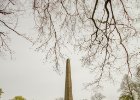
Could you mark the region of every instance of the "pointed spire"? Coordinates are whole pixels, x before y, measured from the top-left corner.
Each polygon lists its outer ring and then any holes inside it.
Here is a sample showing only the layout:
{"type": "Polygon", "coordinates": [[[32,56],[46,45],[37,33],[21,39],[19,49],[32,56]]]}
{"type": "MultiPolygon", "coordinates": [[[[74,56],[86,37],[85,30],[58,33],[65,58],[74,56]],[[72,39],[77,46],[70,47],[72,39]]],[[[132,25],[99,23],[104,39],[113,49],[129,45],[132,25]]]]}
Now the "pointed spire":
{"type": "Polygon", "coordinates": [[[67,59],[66,64],[66,73],[65,86],[65,95],[64,100],[73,100],[72,91],[72,86],[71,73],[70,63],[70,59],[67,59]]]}

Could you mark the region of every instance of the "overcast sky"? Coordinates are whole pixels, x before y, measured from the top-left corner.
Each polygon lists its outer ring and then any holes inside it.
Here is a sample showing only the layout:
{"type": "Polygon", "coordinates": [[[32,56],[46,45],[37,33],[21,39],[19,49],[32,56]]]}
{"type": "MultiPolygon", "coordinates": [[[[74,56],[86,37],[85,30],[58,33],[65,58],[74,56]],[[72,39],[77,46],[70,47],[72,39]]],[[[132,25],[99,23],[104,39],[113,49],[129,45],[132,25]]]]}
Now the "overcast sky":
{"type": "MultiPolygon", "coordinates": [[[[0,88],[2,88],[4,92],[2,96],[2,100],[7,100],[12,98],[15,96],[20,95],[24,96],[27,100],[53,100],[56,98],[62,97],[64,96],[65,72],[65,63],[64,61],[64,65],[61,66],[62,75],[58,75],[48,63],[43,63],[44,59],[43,61],[44,54],[39,52],[34,51],[34,50],[31,44],[26,40],[14,34],[13,33],[11,37],[12,39],[10,45],[10,46],[14,53],[13,54],[12,61],[9,56],[1,56],[0,59],[0,88]]],[[[94,81],[94,76],[87,68],[83,68],[80,63],[79,56],[76,54],[69,54],[69,58],[71,59],[72,79],[73,87],[73,96],[74,100],[81,100],[86,98],[90,100],[90,98],[95,92],[92,91],[92,89],[87,89],[89,90],[84,89],[84,84],[88,82],[94,81]]],[[[118,78],[115,80],[115,84],[109,81],[104,83],[104,88],[101,90],[103,94],[103,95],[107,96],[105,100],[118,100],[119,93],[118,92],[119,87],[120,83],[119,84],[121,75],[116,77],[118,78]]],[[[26,24],[23,30],[21,28],[20,30],[25,32],[28,31],[26,24]]],[[[27,24],[30,25],[30,23],[27,24]]]]}
{"type": "MultiPolygon", "coordinates": [[[[64,63],[61,67],[62,74],[58,75],[48,63],[43,63],[44,59],[43,61],[44,54],[39,52],[34,51],[34,50],[31,44],[26,40],[20,37],[15,34],[12,34],[11,37],[12,39],[10,43],[9,43],[11,48],[14,52],[12,60],[11,60],[9,56],[1,56],[0,59],[0,88],[2,88],[4,92],[4,93],[1,100],[8,100],[18,95],[24,96],[27,100],[55,100],[55,98],[63,97],[64,96],[65,72],[65,61],[64,63]]],[[[94,81],[94,75],[87,69],[82,67],[79,58],[80,57],[76,54],[69,54],[69,57],[71,61],[73,90],[73,96],[74,100],[79,100],[86,99],[90,100],[90,98],[94,93],[93,91],[84,89],[84,83],[94,81]]],[[[106,100],[118,100],[119,94],[118,90],[119,88],[122,75],[117,74],[119,75],[116,75],[115,83],[114,85],[111,81],[107,81],[103,83],[104,88],[101,90],[102,94],[106,96],[106,100]]],[[[19,20],[20,25],[18,25],[23,27],[18,27],[18,31],[26,33],[32,33],[34,32],[33,27],[33,21],[34,20],[29,17],[31,15],[26,16],[22,16],[21,20],[19,20]]],[[[136,26],[139,28],[139,25],[136,26]]]]}
{"type": "MultiPolygon", "coordinates": [[[[8,100],[16,96],[20,95],[24,96],[27,100],[55,100],[55,98],[63,97],[64,95],[65,79],[65,68],[66,66],[64,61],[64,63],[61,67],[62,74],[58,75],[48,63],[44,63],[44,54],[39,52],[34,51],[34,47],[26,40],[20,37],[13,33],[11,36],[11,42],[9,43],[11,48],[13,51],[12,61],[9,56],[1,56],[0,59],[0,88],[2,88],[4,92],[1,99],[4,100],[8,100]]],[[[83,68],[81,65],[78,54],[71,53],[67,55],[70,58],[71,62],[72,77],[73,89],[73,96],[74,100],[79,100],[86,99],[90,100],[91,96],[94,95],[95,91],[94,93],[91,88],[87,90],[83,88],[85,83],[94,81],[94,77],[95,77],[87,68],[83,68]]],[[[114,84],[109,81],[104,83],[104,88],[101,90],[103,94],[103,95],[107,96],[105,100],[118,100],[119,93],[118,92],[119,87],[120,83],[120,77],[118,77],[115,82],[117,82],[114,84]]],[[[33,20],[29,17],[30,15],[26,16],[22,16],[22,20],[19,20],[20,25],[18,26],[23,26],[17,28],[18,31],[26,33],[32,33],[34,32],[33,27],[33,20]]]]}
{"type": "MultiPolygon", "coordinates": [[[[11,46],[13,50],[16,50],[13,56],[13,58],[11,61],[9,58],[5,57],[1,57],[0,60],[0,88],[2,88],[5,93],[2,96],[2,100],[7,100],[12,98],[15,96],[20,95],[24,96],[28,100],[54,100],[55,98],[62,97],[64,96],[65,72],[65,65],[62,66],[62,70],[63,74],[59,75],[55,72],[53,70],[49,65],[50,64],[43,63],[43,61],[42,54],[37,52],[33,51],[33,49],[30,49],[31,45],[25,40],[21,38],[17,38],[16,35],[13,41],[12,40],[11,46]]],[[[90,100],[90,96],[92,96],[93,92],[89,90],[85,90],[83,85],[85,82],[89,82],[94,80],[92,74],[90,74],[89,70],[85,68],[82,68],[79,60],[79,58],[74,57],[77,56],[73,54],[73,55],[70,56],[71,62],[72,74],[73,92],[73,96],[74,100],[81,100],[85,98],[86,98],[90,100]]],[[[117,92],[119,87],[119,82],[114,85],[112,84],[108,84],[111,82],[106,82],[102,91],[104,91],[102,93],[107,97],[106,100],[118,100],[118,97],[116,97],[120,94],[117,92]]]]}

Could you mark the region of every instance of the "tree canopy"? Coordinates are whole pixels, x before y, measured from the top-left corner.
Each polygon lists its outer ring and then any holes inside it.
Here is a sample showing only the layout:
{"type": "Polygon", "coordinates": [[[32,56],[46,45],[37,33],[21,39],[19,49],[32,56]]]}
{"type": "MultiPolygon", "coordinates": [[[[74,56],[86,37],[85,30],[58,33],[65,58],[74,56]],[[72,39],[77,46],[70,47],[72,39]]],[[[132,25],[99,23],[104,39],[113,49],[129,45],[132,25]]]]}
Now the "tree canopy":
{"type": "Polygon", "coordinates": [[[16,96],[11,100],[26,100],[24,97],[20,96],[16,96]]]}
{"type": "Polygon", "coordinates": [[[140,67],[139,67],[135,69],[137,70],[136,71],[134,76],[135,76],[133,79],[128,76],[129,75],[124,75],[124,79],[123,77],[122,82],[120,88],[121,93],[120,100],[139,100],[140,98],[140,84],[139,77],[140,79],[139,73],[140,75],[140,68],[139,70],[140,67]]]}
{"type": "Polygon", "coordinates": [[[1,95],[4,93],[2,89],[0,87],[0,97],[1,99],[1,95]]]}

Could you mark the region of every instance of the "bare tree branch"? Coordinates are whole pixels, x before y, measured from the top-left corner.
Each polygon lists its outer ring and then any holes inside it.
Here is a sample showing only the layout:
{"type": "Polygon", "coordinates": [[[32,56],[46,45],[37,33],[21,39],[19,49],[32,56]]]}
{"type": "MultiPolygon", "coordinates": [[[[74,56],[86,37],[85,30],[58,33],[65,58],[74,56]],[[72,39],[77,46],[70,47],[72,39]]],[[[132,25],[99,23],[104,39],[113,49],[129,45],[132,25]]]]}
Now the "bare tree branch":
{"type": "MultiPolygon", "coordinates": [[[[59,60],[55,60],[56,64],[56,66],[61,64],[60,63],[60,57],[58,57],[59,54],[66,55],[60,50],[65,47],[66,43],[74,44],[74,47],[76,47],[80,49],[78,50],[84,52],[83,56],[82,54],[82,59],[83,65],[88,66],[89,69],[93,71],[98,70],[99,72],[96,81],[98,84],[103,77],[104,79],[104,74],[106,74],[107,69],[109,78],[112,72],[110,71],[114,69],[119,69],[120,71],[120,67],[117,67],[115,63],[118,63],[118,61],[121,61],[118,66],[127,66],[129,76],[130,75],[132,75],[131,71],[132,65],[132,58],[131,56],[136,54],[140,55],[138,53],[134,53],[132,54],[127,46],[127,40],[128,42],[131,37],[138,37],[138,34],[136,30],[132,25],[133,20],[129,14],[131,12],[131,8],[129,8],[125,5],[130,1],[115,0],[117,1],[107,0],[91,0],[87,1],[83,0],[47,0],[34,0],[33,5],[34,14],[35,14],[37,20],[34,20],[37,22],[39,30],[41,29],[40,33],[42,37],[46,37],[43,41],[41,37],[40,39],[43,42],[40,42],[41,46],[37,49],[39,50],[45,45],[50,45],[52,40],[53,40],[53,47],[49,50],[45,52],[56,51],[51,55],[49,56],[59,60]],[[70,38],[71,41],[66,41],[68,40],[64,38],[70,38]],[[61,45],[62,42],[65,45],[61,45]]],[[[48,52],[47,55],[48,56],[48,52]]]]}

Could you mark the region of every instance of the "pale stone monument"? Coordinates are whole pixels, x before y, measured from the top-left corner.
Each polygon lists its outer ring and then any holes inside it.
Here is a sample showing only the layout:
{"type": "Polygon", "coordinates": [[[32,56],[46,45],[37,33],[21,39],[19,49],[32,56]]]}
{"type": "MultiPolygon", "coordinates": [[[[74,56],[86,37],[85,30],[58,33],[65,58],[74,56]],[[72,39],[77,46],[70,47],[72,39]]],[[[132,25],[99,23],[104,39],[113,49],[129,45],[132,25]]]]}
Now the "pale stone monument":
{"type": "Polygon", "coordinates": [[[71,73],[70,60],[71,59],[67,59],[66,64],[66,72],[65,85],[65,91],[64,100],[73,100],[72,91],[72,86],[71,73]]]}

